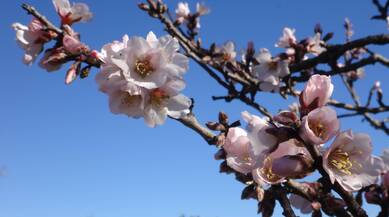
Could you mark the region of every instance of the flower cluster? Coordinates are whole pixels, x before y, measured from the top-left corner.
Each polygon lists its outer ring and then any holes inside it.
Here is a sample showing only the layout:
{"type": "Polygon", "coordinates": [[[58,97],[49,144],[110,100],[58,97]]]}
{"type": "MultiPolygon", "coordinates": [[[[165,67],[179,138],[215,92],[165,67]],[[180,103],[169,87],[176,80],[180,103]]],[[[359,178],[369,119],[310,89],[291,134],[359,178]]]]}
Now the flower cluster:
{"type": "Polygon", "coordinates": [[[68,0],[53,0],[53,3],[57,12],[61,19],[61,21],[63,25],[65,24],[70,25],[76,22],[87,22],[91,20],[93,16],[93,15],[90,11],[88,5],[87,5],[83,3],[73,3],[73,5],[72,6],[68,0]]]}
{"type": "MultiPolygon", "coordinates": [[[[28,26],[18,23],[14,23],[12,26],[16,33],[16,40],[20,47],[26,51],[23,60],[26,65],[31,65],[43,50],[45,44],[55,39],[57,42],[54,47],[46,50],[43,57],[40,62],[40,66],[50,72],[58,70],[61,66],[75,56],[80,56],[85,59],[89,57],[85,55],[90,49],[84,44],[80,42],[79,34],[73,31],[70,26],[72,24],[79,21],[88,21],[92,16],[87,5],[82,3],[76,3],[71,6],[69,0],[53,0],[53,3],[61,19],[61,29],[64,33],[62,37],[54,30],[47,27],[42,21],[35,18],[32,20],[28,26]]],[[[74,80],[76,76],[80,71],[80,62],[76,62],[69,69],[64,82],[68,84],[74,80]]],[[[91,51],[88,55],[93,53],[91,51]]]]}
{"type": "Polygon", "coordinates": [[[191,100],[179,92],[184,89],[185,85],[183,78],[184,73],[188,70],[188,58],[178,52],[179,48],[178,41],[170,36],[165,36],[158,39],[151,31],[145,39],[141,37],[135,37],[129,38],[126,34],[121,42],[117,41],[104,45],[102,49],[100,57],[103,62],[101,66],[101,71],[96,75],[96,80],[99,85],[100,90],[109,96],[109,104],[111,112],[115,114],[125,114],[130,117],[136,118],[143,117],[148,126],[153,127],[164,123],[167,116],[175,118],[179,118],[190,112],[191,100]]]}
{"type": "Polygon", "coordinates": [[[339,183],[345,190],[352,192],[375,183],[384,169],[384,157],[382,158],[372,155],[372,146],[370,138],[367,134],[354,133],[350,130],[340,132],[340,126],[336,111],[326,105],[332,94],[334,88],[329,76],[313,75],[308,82],[300,95],[299,113],[291,111],[282,111],[270,121],[245,112],[242,113],[243,118],[247,123],[247,128],[229,128],[223,148],[227,154],[227,164],[238,172],[246,174],[251,173],[254,179],[260,186],[279,183],[288,178],[303,178],[314,170],[313,161],[311,154],[306,147],[311,146],[319,151],[322,155],[322,167],[328,175],[330,181],[339,183]],[[332,143],[327,147],[325,145],[333,139],[332,143]]]}
{"type": "Polygon", "coordinates": [[[176,15],[176,24],[180,24],[185,23],[190,31],[195,31],[199,29],[200,27],[200,17],[209,13],[210,12],[209,8],[208,8],[203,5],[199,3],[196,4],[196,11],[195,13],[191,13],[188,2],[179,2],[175,11],[176,15]]]}

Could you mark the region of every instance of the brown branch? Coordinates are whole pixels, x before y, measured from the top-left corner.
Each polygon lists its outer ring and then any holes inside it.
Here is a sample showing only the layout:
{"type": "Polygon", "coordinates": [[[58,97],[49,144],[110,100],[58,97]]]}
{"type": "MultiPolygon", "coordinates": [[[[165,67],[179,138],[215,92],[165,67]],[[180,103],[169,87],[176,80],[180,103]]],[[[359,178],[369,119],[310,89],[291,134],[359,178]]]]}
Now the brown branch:
{"type": "Polygon", "coordinates": [[[273,191],[274,196],[279,202],[282,208],[283,208],[283,212],[282,214],[286,217],[296,217],[296,216],[292,208],[289,200],[287,197],[287,192],[282,186],[278,185],[273,185],[271,188],[272,193],[273,191]]]}
{"type": "Polygon", "coordinates": [[[63,33],[63,31],[50,22],[47,18],[38,12],[33,6],[26,4],[22,4],[21,8],[22,7],[28,14],[30,14],[36,18],[50,30],[54,31],[55,32],[60,35],[64,34],[63,33]]]}
{"type": "Polygon", "coordinates": [[[216,136],[209,130],[205,127],[200,124],[196,118],[193,113],[191,113],[187,115],[178,119],[174,119],[176,120],[193,130],[201,136],[207,143],[211,145],[216,143],[216,136]]]}
{"type": "Polygon", "coordinates": [[[297,72],[315,67],[317,65],[323,63],[331,63],[335,61],[346,52],[353,49],[363,47],[369,45],[383,45],[389,43],[389,34],[381,34],[369,36],[348,42],[344,44],[333,45],[328,47],[326,51],[322,53],[318,56],[301,62],[299,63],[291,64],[289,68],[290,68],[291,72],[297,72]]]}
{"type": "MultiPolygon", "coordinates": [[[[377,63],[379,63],[385,66],[389,67],[389,59],[388,59],[381,55],[377,54],[374,54],[367,57],[356,62],[343,67],[339,67],[329,71],[315,70],[315,74],[325,75],[329,76],[334,75],[345,73],[356,70],[365,66],[370,65],[377,63]]],[[[291,77],[291,81],[301,82],[309,81],[310,75],[302,75],[300,76],[295,76],[291,77]]]]}

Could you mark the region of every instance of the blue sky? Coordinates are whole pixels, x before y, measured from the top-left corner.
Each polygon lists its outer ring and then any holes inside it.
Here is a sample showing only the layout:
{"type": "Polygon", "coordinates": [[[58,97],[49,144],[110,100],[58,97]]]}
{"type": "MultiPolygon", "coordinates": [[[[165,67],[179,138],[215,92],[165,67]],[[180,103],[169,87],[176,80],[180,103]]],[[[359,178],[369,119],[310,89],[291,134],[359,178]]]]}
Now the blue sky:
{"type": "MultiPolygon", "coordinates": [[[[196,215],[203,217],[256,217],[256,203],[252,201],[240,201],[240,193],[244,186],[239,183],[231,176],[218,173],[219,162],[212,159],[216,149],[206,144],[200,137],[171,119],[164,126],[153,129],[146,127],[142,120],[135,120],[111,114],[108,108],[107,97],[98,91],[93,76],[96,71],[87,79],[77,81],[70,86],[64,85],[64,69],[54,73],[47,73],[35,65],[28,67],[21,63],[23,51],[14,42],[14,32],[10,27],[15,20],[26,24],[31,18],[20,9],[21,1],[9,1],[2,2],[2,12],[0,40],[0,58],[2,63],[0,93],[2,104],[0,108],[0,165],[5,174],[0,179],[0,217],[175,217],[181,214],[196,215]]],[[[281,51],[273,47],[285,26],[296,28],[298,38],[312,35],[314,25],[320,21],[325,31],[335,31],[334,42],[343,42],[343,19],[348,16],[353,23],[356,33],[354,38],[387,31],[383,22],[370,21],[369,17],[376,11],[369,1],[355,1],[351,0],[337,1],[302,0],[298,1],[279,0],[271,1],[220,1],[210,0],[205,2],[213,12],[202,18],[202,39],[205,44],[212,42],[222,43],[227,40],[232,40],[242,49],[249,40],[253,40],[257,48],[267,47],[274,53],[281,51]]],[[[124,34],[145,36],[150,29],[158,35],[164,34],[162,26],[136,7],[137,1],[116,0],[104,1],[84,0],[96,15],[91,23],[75,25],[75,29],[81,33],[82,40],[97,50],[104,44],[121,38],[124,34]]],[[[238,102],[228,103],[211,101],[211,95],[223,95],[224,91],[197,66],[192,62],[190,70],[186,75],[187,85],[185,94],[196,99],[195,112],[201,121],[215,120],[218,111],[222,110],[229,114],[232,120],[240,119],[240,112],[248,108],[238,102]]],[[[373,130],[359,118],[342,120],[342,128],[371,134],[377,155],[388,144],[386,135],[373,130]]],[[[365,68],[369,75],[357,84],[363,98],[375,80],[389,70],[378,66],[365,68]]],[[[257,101],[268,105],[272,112],[285,107],[294,100],[284,101],[274,95],[261,94],[257,101]]],[[[59,22],[50,0],[28,1],[52,20],[59,22]]],[[[343,88],[335,86],[335,98],[350,101],[343,88]]],[[[377,212],[376,207],[369,207],[368,212],[372,215],[377,212]]],[[[175,7],[177,1],[169,0],[168,5],[175,7]]],[[[389,55],[386,49],[378,49],[384,54],[389,55]]],[[[382,83],[384,91],[388,89],[387,83],[382,83]]],[[[196,1],[189,1],[193,9],[196,1]]],[[[276,217],[282,213],[277,208],[276,217]]]]}

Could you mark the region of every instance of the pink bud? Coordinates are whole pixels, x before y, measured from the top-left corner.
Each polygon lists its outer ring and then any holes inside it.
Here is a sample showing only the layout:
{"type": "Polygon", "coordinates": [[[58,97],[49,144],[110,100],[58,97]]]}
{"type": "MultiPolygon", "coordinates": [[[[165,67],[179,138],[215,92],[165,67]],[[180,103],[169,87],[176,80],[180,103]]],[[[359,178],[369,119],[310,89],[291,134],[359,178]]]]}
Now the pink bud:
{"type": "Polygon", "coordinates": [[[72,54],[79,54],[85,46],[76,38],[72,36],[66,35],[63,38],[63,45],[66,51],[67,51],[72,54]]]}
{"type": "Polygon", "coordinates": [[[67,72],[65,79],[65,84],[69,85],[71,83],[76,79],[77,70],[73,67],[71,67],[67,72]]]}
{"type": "Polygon", "coordinates": [[[300,96],[300,102],[302,109],[305,114],[314,109],[318,107],[320,107],[325,106],[332,94],[334,86],[331,82],[331,78],[329,76],[321,75],[316,75],[318,74],[311,76],[306,85],[300,96]]]}

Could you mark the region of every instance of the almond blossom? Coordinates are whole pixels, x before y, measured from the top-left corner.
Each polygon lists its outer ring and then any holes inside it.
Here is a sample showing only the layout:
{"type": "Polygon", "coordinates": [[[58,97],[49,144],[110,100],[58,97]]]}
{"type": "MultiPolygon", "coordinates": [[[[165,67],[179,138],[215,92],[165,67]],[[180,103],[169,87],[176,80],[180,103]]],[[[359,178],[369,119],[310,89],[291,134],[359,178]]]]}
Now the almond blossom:
{"type": "Polygon", "coordinates": [[[278,91],[280,83],[280,79],[286,76],[290,73],[288,65],[290,63],[286,60],[282,60],[278,58],[273,58],[269,50],[265,49],[261,49],[259,54],[255,57],[258,62],[258,65],[254,66],[253,70],[256,76],[260,82],[258,87],[263,91],[278,91]]]}
{"type": "Polygon", "coordinates": [[[255,181],[259,178],[260,182],[264,182],[268,184],[276,184],[281,182],[288,176],[295,177],[301,175],[302,177],[307,174],[308,165],[308,161],[311,162],[310,157],[305,148],[299,144],[296,140],[292,139],[278,144],[275,150],[268,153],[264,156],[264,160],[263,164],[252,172],[255,181]]]}
{"type": "Polygon", "coordinates": [[[177,80],[171,80],[161,87],[147,91],[147,97],[145,102],[144,117],[145,121],[148,126],[152,127],[163,124],[168,116],[172,117],[177,119],[189,113],[190,111],[189,109],[191,105],[191,99],[178,92],[184,89],[185,85],[183,80],[175,79],[177,80]]]}
{"type": "Polygon", "coordinates": [[[233,61],[236,57],[237,53],[236,55],[235,47],[234,43],[232,41],[227,41],[223,46],[215,48],[215,53],[217,53],[221,55],[220,61],[224,62],[233,61]]]}
{"type": "Polygon", "coordinates": [[[273,135],[266,131],[273,127],[269,123],[265,118],[261,118],[255,115],[253,115],[246,111],[241,113],[242,117],[247,123],[246,130],[247,132],[247,136],[252,144],[254,155],[257,156],[258,166],[261,166],[266,155],[273,151],[277,144],[277,138],[273,135]]]}
{"type": "Polygon", "coordinates": [[[226,158],[228,166],[239,172],[246,174],[251,172],[255,168],[256,162],[255,156],[249,139],[247,136],[247,132],[243,129],[238,127],[234,127],[229,129],[227,134],[225,144],[224,142],[223,148],[227,154],[227,158],[226,158]]]}
{"type": "Polygon", "coordinates": [[[168,36],[157,39],[151,31],[147,38],[135,37],[129,38],[126,34],[121,42],[117,41],[104,45],[100,54],[102,62],[101,71],[95,77],[101,91],[109,95],[110,109],[114,114],[124,114],[136,118],[143,117],[147,125],[151,127],[163,124],[168,116],[175,118],[179,118],[190,112],[189,108],[191,104],[191,100],[179,92],[185,88],[185,83],[182,78],[188,67],[188,59],[177,52],[178,48],[178,42],[172,38],[168,36]]]}
{"type": "Polygon", "coordinates": [[[88,5],[84,3],[73,3],[73,5],[70,4],[69,0],[53,0],[53,3],[56,10],[61,19],[62,24],[66,24],[70,25],[74,23],[79,21],[84,22],[90,21],[92,19],[93,15],[90,11],[88,5]]]}
{"type": "Polygon", "coordinates": [[[12,26],[16,33],[16,40],[18,44],[21,48],[25,50],[25,54],[23,58],[23,62],[29,66],[43,50],[43,45],[50,40],[50,34],[44,30],[44,25],[38,20],[34,18],[28,26],[18,23],[14,23],[12,26]]]}
{"type": "Polygon", "coordinates": [[[323,52],[326,51],[325,44],[326,43],[322,40],[321,39],[321,33],[319,32],[317,32],[314,37],[308,39],[308,44],[307,48],[308,52],[309,52],[315,55],[319,55],[323,52]]]}
{"type": "Polygon", "coordinates": [[[315,108],[324,106],[329,100],[332,94],[334,87],[329,76],[314,74],[316,75],[312,75],[306,84],[305,87],[300,96],[300,103],[303,109],[307,110],[308,112],[311,110],[315,109],[315,108]]]}
{"type": "Polygon", "coordinates": [[[64,48],[71,54],[74,55],[80,54],[83,50],[87,50],[88,49],[87,46],[80,42],[79,38],[75,36],[65,35],[62,40],[64,48]]]}
{"type": "Polygon", "coordinates": [[[275,45],[276,47],[287,48],[293,47],[296,44],[297,40],[295,36],[295,29],[290,29],[292,28],[285,27],[283,30],[283,34],[280,38],[276,45],[275,45]]]}
{"type": "Polygon", "coordinates": [[[381,158],[371,155],[372,149],[371,141],[369,136],[365,134],[359,133],[355,134],[350,130],[339,134],[329,148],[323,155],[323,167],[328,174],[332,183],[336,181],[347,191],[357,191],[363,187],[375,183],[384,166],[381,158]]]}
{"type": "Polygon", "coordinates": [[[145,39],[141,37],[133,37],[128,40],[126,47],[121,54],[121,58],[115,58],[111,60],[121,69],[125,77],[133,82],[137,85],[148,89],[152,89],[160,87],[166,83],[169,78],[181,78],[188,69],[188,58],[182,54],[178,53],[179,47],[178,41],[170,36],[165,36],[157,39],[154,33],[150,32],[145,39]]]}
{"type": "Polygon", "coordinates": [[[340,126],[337,116],[336,112],[332,108],[324,106],[326,107],[321,107],[317,108],[309,113],[308,115],[304,116],[302,120],[302,124],[300,128],[300,136],[307,142],[311,144],[315,144],[320,145],[325,143],[338,134],[340,126]]]}
{"type": "Polygon", "coordinates": [[[176,18],[179,23],[183,23],[187,18],[189,16],[190,12],[189,4],[186,2],[179,2],[175,11],[176,15],[176,18]]]}

